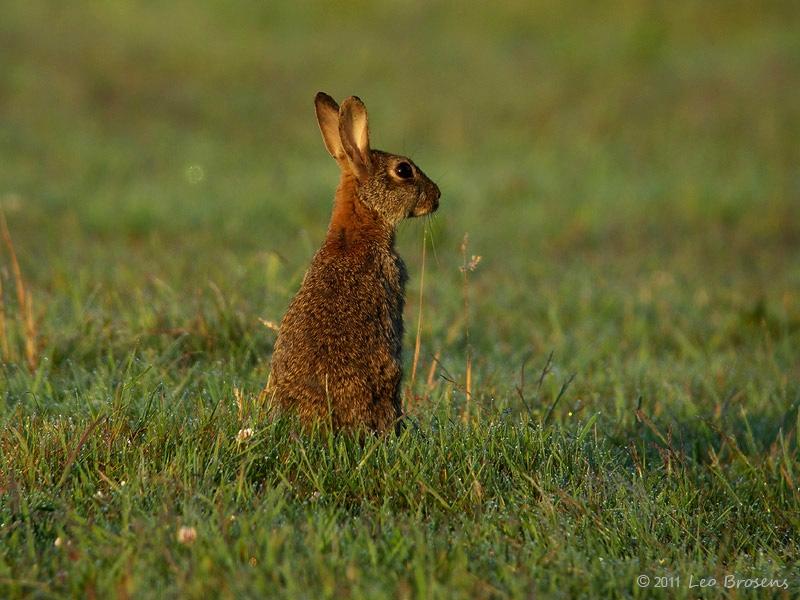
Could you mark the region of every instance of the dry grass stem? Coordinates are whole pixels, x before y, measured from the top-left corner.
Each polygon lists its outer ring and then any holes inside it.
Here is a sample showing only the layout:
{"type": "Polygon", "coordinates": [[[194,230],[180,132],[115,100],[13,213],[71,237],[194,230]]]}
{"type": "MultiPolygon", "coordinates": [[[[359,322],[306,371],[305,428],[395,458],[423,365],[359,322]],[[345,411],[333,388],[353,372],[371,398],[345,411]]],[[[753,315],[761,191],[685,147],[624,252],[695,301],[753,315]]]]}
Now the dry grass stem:
{"type": "Polygon", "coordinates": [[[463,417],[463,423],[468,422],[470,414],[470,409],[472,397],[472,350],[470,338],[469,319],[469,282],[468,273],[475,270],[481,259],[480,256],[473,255],[469,261],[467,259],[468,237],[468,233],[465,233],[461,244],[462,264],[460,268],[463,278],[463,286],[462,290],[463,296],[464,320],[464,326],[466,346],[466,357],[465,380],[464,388],[466,397],[466,405],[463,417]]]}
{"type": "Polygon", "coordinates": [[[436,367],[440,359],[441,352],[437,351],[430,365],[426,382],[426,387],[429,392],[432,389],[433,385],[436,367]]]}
{"type": "Polygon", "coordinates": [[[2,353],[2,358],[3,362],[9,362],[11,359],[10,352],[10,348],[7,335],[6,322],[6,313],[4,297],[3,279],[2,272],[0,272],[0,350],[2,353]]]}
{"type": "MultiPolygon", "coordinates": [[[[38,337],[36,323],[34,317],[32,296],[26,288],[4,212],[0,209],[0,231],[9,254],[11,265],[11,269],[14,279],[21,322],[23,327],[24,346],[26,362],[30,371],[35,371],[38,366],[38,337]]],[[[3,305],[1,317],[2,323],[2,338],[4,357],[6,356],[7,337],[6,332],[5,309],[3,305]]],[[[0,287],[0,297],[2,297],[2,291],[0,287]]]]}
{"type": "Polygon", "coordinates": [[[413,357],[412,368],[410,380],[410,389],[414,389],[419,358],[421,342],[421,332],[423,312],[423,307],[424,281],[426,262],[427,228],[425,228],[423,235],[420,286],[418,306],[418,318],[415,345],[413,357]]]}

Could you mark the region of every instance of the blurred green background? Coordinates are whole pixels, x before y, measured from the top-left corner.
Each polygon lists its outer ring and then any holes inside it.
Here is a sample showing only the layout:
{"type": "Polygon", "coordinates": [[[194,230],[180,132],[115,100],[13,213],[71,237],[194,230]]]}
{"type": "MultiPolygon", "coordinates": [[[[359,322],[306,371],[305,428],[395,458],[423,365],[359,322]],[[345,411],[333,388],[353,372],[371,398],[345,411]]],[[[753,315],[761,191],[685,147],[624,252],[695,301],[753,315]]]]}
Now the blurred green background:
{"type": "MultiPolygon", "coordinates": [[[[565,266],[575,258],[598,260],[607,277],[624,268],[649,270],[675,262],[676,275],[718,278],[728,268],[752,268],[756,290],[779,283],[798,237],[799,38],[794,3],[575,3],[462,4],[433,2],[292,4],[236,2],[62,3],[5,1],[0,22],[0,189],[28,270],[41,282],[80,263],[96,277],[119,277],[128,270],[171,278],[180,269],[215,269],[197,256],[248,262],[260,252],[278,252],[292,269],[303,266],[324,232],[336,172],[322,146],[313,116],[312,97],[319,88],[339,98],[356,93],[368,102],[375,146],[410,154],[440,183],[445,195],[436,231],[444,272],[465,231],[481,255],[497,301],[524,301],[535,295],[535,275],[553,261],[565,266]]],[[[410,224],[399,236],[406,254],[418,253],[418,227],[410,224]]]]}
{"type": "MultiPolygon", "coordinates": [[[[736,486],[738,461],[774,467],[773,499],[740,492],[758,514],[747,517],[722,509],[708,533],[723,562],[741,560],[739,540],[751,539],[752,551],[775,549],[774,565],[796,564],[796,511],[797,495],[767,452],[783,432],[796,432],[800,366],[800,15],[797,2],[365,2],[61,2],[4,0],[0,6],[0,200],[34,304],[41,368],[30,375],[22,360],[23,337],[7,251],[0,254],[10,349],[3,368],[3,423],[69,413],[81,423],[105,410],[120,381],[132,376],[129,411],[148,417],[150,391],[158,389],[169,409],[158,417],[178,431],[196,414],[218,415],[215,402],[231,407],[233,385],[255,395],[266,380],[274,334],[258,320],[279,321],[327,227],[338,170],[322,145],[312,106],[315,92],[360,96],[369,108],[372,146],[410,155],[443,190],[436,217],[402,224],[397,243],[409,267],[406,356],[409,367],[417,324],[423,236],[427,234],[420,374],[405,392],[409,410],[424,422],[434,403],[456,420],[467,403],[463,393],[468,352],[473,358],[471,415],[480,415],[470,447],[477,452],[489,420],[501,414],[541,422],[547,413],[567,437],[595,418],[595,441],[606,438],[620,453],[639,438],[660,443],[635,417],[638,405],[695,460],[686,478],[686,498],[705,488],[709,439],[725,445],[717,430],[727,431],[744,449],[720,462],[736,486]],[[481,256],[477,269],[469,274],[468,309],[464,305],[462,241],[467,233],[466,258],[481,256]],[[536,391],[534,374],[553,352],[552,373],[536,391]],[[558,392],[573,373],[575,378],[558,402],[558,392]],[[776,542],[776,523],[790,533],[776,542]]],[[[549,567],[566,578],[592,541],[567,547],[549,567]]],[[[35,559],[14,558],[10,573],[36,579],[35,559]]],[[[623,460],[606,483],[612,488],[631,466],[623,460]]],[[[85,480],[68,483],[93,489],[97,475],[87,466],[85,480]]],[[[788,465],[797,465],[797,442],[789,435],[788,465]]],[[[54,423],[64,440],[80,434],[64,424],[54,423]]],[[[449,553],[449,533],[430,533],[449,553]]],[[[602,583],[604,570],[594,564],[594,584],[602,583]]],[[[139,517],[146,522],[149,503],[141,501],[139,517]]],[[[760,491],[762,479],[742,467],[760,491]]],[[[234,416],[219,425],[238,430],[234,416]]],[[[448,580],[434,565],[431,577],[448,580]]]]}

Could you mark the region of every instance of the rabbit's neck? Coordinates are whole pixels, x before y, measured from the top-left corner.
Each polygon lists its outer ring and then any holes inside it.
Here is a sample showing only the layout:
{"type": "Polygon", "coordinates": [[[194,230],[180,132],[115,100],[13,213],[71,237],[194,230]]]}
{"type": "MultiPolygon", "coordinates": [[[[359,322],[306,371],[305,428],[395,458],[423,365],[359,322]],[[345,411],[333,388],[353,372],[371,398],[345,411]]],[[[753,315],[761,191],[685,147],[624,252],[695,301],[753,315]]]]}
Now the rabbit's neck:
{"type": "Polygon", "coordinates": [[[356,178],[350,174],[343,174],[336,192],[333,211],[326,238],[326,246],[334,250],[344,251],[377,246],[389,249],[393,248],[394,238],[393,229],[387,224],[371,209],[367,207],[361,202],[356,193],[356,178]]]}

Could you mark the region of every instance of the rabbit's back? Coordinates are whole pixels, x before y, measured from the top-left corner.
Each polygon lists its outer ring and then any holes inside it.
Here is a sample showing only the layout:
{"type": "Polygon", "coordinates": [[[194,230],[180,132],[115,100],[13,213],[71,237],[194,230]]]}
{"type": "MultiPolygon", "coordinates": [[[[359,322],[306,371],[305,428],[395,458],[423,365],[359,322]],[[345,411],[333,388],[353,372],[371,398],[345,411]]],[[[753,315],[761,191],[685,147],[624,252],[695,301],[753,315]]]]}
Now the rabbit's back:
{"type": "Polygon", "coordinates": [[[405,265],[397,254],[379,247],[366,247],[358,251],[342,251],[328,244],[319,250],[304,278],[302,285],[282,320],[273,356],[271,387],[279,407],[296,412],[304,422],[330,418],[335,429],[363,426],[379,431],[385,430],[400,417],[401,345],[403,333],[402,319],[406,273],[405,265]]]}

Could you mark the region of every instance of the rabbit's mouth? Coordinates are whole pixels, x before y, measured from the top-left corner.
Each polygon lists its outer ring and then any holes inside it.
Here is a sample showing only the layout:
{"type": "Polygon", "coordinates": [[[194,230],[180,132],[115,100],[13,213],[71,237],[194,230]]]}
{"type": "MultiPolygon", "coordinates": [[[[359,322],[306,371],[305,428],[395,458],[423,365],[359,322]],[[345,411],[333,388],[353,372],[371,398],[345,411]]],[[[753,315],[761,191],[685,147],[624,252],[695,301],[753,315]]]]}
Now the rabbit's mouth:
{"type": "Polygon", "coordinates": [[[437,189],[437,193],[433,195],[425,194],[422,195],[417,203],[409,213],[409,217],[418,217],[430,214],[436,211],[439,206],[439,194],[437,189]]]}
{"type": "Polygon", "coordinates": [[[419,202],[410,212],[409,217],[419,217],[427,215],[432,213],[436,211],[438,207],[438,199],[431,202],[427,201],[423,202],[419,202]]]}

